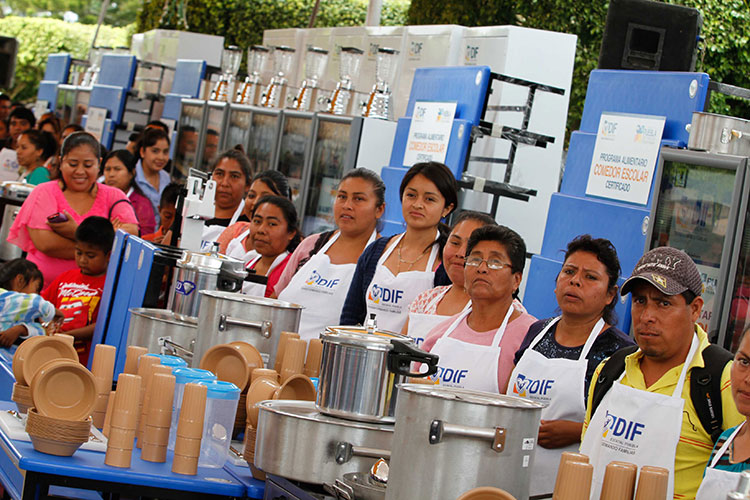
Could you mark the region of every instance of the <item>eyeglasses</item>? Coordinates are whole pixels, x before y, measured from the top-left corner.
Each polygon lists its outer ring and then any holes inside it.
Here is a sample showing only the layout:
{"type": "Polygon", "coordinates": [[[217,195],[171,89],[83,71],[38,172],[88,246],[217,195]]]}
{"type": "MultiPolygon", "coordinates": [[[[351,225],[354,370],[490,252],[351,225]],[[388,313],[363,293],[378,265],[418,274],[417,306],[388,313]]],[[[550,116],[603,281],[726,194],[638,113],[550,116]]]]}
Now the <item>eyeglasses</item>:
{"type": "Polygon", "coordinates": [[[476,256],[470,256],[465,259],[465,266],[478,267],[484,262],[486,263],[488,268],[492,270],[499,270],[512,265],[510,264],[504,263],[498,259],[492,258],[486,260],[476,256]]]}

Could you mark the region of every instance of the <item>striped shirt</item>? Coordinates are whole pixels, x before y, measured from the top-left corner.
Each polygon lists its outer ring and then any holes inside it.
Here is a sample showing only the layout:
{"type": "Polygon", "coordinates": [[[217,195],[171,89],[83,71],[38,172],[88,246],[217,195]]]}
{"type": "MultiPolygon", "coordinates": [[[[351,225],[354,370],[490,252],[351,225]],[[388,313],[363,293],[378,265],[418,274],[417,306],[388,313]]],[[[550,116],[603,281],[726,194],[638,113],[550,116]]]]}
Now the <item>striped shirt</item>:
{"type": "Polygon", "coordinates": [[[27,328],[28,336],[40,335],[44,335],[45,332],[38,320],[45,322],[52,320],[55,314],[55,309],[54,305],[43,299],[40,295],[34,294],[28,294],[11,291],[0,288],[0,332],[17,325],[23,325],[27,328]]]}
{"type": "MultiPolygon", "coordinates": [[[[714,468],[718,470],[739,473],[744,471],[750,469],[750,458],[742,462],[734,463],[730,462],[731,450],[731,445],[725,451],[719,459],[714,468]]],[[[736,429],[736,427],[732,427],[732,428],[725,430],[720,436],[711,453],[710,459],[708,461],[707,468],[709,467],[718,452],[726,442],[726,441],[736,429]]]]}

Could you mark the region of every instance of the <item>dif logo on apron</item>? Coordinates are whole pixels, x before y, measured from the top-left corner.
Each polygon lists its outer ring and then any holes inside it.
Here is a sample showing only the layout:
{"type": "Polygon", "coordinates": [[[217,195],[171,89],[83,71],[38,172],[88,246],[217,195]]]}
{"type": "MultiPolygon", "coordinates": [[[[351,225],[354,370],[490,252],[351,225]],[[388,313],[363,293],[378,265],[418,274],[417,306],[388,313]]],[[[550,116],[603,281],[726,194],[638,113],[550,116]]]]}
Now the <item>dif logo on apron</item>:
{"type": "Polygon", "coordinates": [[[315,269],[314,269],[308,279],[304,283],[303,288],[315,289],[317,291],[331,295],[335,292],[332,289],[336,287],[340,282],[339,278],[331,279],[327,279],[323,276],[315,269]]]}
{"type": "Polygon", "coordinates": [[[602,433],[604,439],[603,446],[611,448],[623,453],[631,455],[636,453],[640,444],[636,442],[637,436],[641,436],[646,427],[643,423],[618,417],[607,410],[605,416],[605,420],[602,433]]]}
{"type": "Polygon", "coordinates": [[[520,373],[519,372],[513,385],[512,394],[524,398],[529,398],[543,404],[549,404],[551,401],[551,394],[553,386],[555,383],[555,379],[531,379],[520,373]]]}
{"type": "Polygon", "coordinates": [[[404,291],[399,289],[393,289],[377,286],[374,282],[368,295],[368,299],[374,303],[386,307],[390,305],[395,308],[398,307],[399,300],[403,297],[404,291]]]}

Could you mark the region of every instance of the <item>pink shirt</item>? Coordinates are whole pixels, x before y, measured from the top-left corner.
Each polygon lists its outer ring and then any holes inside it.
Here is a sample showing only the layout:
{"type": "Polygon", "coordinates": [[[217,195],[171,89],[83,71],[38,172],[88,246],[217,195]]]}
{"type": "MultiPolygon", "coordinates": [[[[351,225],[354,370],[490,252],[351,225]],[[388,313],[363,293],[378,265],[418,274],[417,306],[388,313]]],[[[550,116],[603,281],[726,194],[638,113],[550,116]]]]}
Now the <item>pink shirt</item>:
{"type": "MultiPolygon", "coordinates": [[[[231,241],[238,237],[244,232],[250,228],[251,224],[248,222],[237,222],[229,226],[224,230],[216,240],[219,245],[219,253],[225,254],[228,246],[231,241]]],[[[242,241],[244,247],[245,242],[249,236],[246,236],[242,241]]]]}
{"type": "MultiPolygon", "coordinates": [[[[47,223],[47,217],[57,212],[67,211],[73,218],[76,223],[80,224],[86,217],[93,216],[108,217],[110,209],[117,200],[127,200],[126,196],[120,189],[97,183],[98,188],[97,195],[91,208],[86,214],[79,214],[69,205],[57,181],[50,181],[36,186],[23,204],[9,232],[8,240],[28,253],[28,259],[38,266],[44,277],[45,287],[51,283],[59,274],[77,267],[74,259],[61,259],[49,256],[36,249],[28,233],[27,228],[52,231],[47,223]]],[[[122,222],[128,224],[137,224],[138,222],[132,207],[129,203],[119,203],[112,209],[112,218],[118,218],[122,222]]]]}
{"type": "Polygon", "coordinates": [[[305,238],[297,247],[291,255],[287,264],[276,284],[274,290],[277,296],[285,289],[295,274],[300,261],[309,256],[315,245],[320,233],[317,233],[305,238]]]}
{"type": "MultiPolygon", "coordinates": [[[[501,348],[500,357],[497,369],[498,386],[503,394],[514,367],[514,357],[522,342],[529,328],[537,319],[527,313],[523,313],[518,317],[509,323],[499,344],[501,348]]],[[[458,340],[479,345],[489,346],[496,333],[495,329],[484,332],[476,332],[468,326],[467,320],[465,317],[457,326],[449,336],[458,340]]],[[[429,352],[433,347],[438,339],[443,336],[459,315],[458,314],[448,319],[431,330],[427,335],[424,342],[420,347],[429,352]]]]}

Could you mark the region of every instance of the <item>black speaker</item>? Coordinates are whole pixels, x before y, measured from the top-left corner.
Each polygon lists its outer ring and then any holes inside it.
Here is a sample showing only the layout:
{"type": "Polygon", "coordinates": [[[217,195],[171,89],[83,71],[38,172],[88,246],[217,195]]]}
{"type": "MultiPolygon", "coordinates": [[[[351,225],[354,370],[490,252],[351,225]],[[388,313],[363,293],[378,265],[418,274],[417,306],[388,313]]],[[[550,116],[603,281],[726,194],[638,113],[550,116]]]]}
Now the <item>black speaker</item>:
{"type": "Polygon", "coordinates": [[[649,0],[611,0],[601,47],[598,68],[603,69],[617,69],[671,71],[694,71],[699,37],[702,24],[702,16],[697,9],[649,0]]]}
{"type": "Polygon", "coordinates": [[[13,86],[13,84],[18,47],[18,41],[14,38],[0,36],[0,88],[9,89],[13,86]]]}

